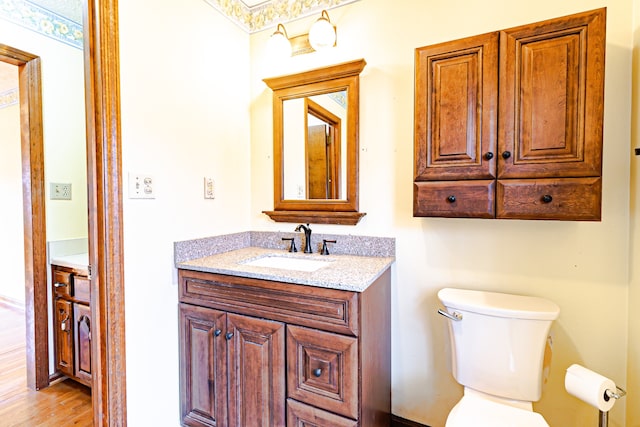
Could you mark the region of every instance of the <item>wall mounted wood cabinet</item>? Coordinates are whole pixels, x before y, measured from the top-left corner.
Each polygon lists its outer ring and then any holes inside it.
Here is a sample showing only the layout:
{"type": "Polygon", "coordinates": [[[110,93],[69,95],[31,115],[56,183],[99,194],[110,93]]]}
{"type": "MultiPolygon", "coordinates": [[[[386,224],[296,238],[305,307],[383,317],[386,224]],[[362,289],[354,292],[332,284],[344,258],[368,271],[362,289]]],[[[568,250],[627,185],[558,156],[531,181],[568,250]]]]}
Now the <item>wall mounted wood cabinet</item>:
{"type": "Polygon", "coordinates": [[[390,273],[388,269],[363,292],[356,292],[179,269],[180,318],[181,423],[186,426],[272,427],[312,425],[318,427],[387,427],[391,424],[390,355],[390,273]]]}
{"type": "Polygon", "coordinates": [[[601,189],[606,8],[416,49],[414,204],[414,216],[537,219],[572,220],[601,220],[601,189]]]}
{"type": "Polygon", "coordinates": [[[91,325],[90,296],[90,282],[86,272],[66,267],[52,265],[54,328],[55,365],[58,372],[90,387],[92,383],[91,364],[91,325]]]}

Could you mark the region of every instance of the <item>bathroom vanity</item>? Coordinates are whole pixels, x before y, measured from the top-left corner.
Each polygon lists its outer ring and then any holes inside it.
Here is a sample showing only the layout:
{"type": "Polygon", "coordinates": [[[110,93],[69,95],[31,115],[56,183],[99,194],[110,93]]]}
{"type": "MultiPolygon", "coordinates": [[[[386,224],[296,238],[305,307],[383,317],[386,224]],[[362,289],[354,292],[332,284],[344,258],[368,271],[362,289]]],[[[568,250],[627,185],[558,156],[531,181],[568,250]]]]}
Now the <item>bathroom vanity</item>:
{"type": "Polygon", "coordinates": [[[91,333],[90,280],[88,276],[88,268],[87,253],[60,257],[51,260],[53,318],[55,366],[57,372],[90,387],[92,383],[91,362],[91,333]]]}
{"type": "MultiPolygon", "coordinates": [[[[390,426],[390,396],[390,267],[394,260],[394,239],[382,239],[383,251],[374,250],[367,255],[353,255],[339,246],[357,242],[353,250],[362,252],[364,238],[349,236],[332,236],[337,242],[331,255],[288,253],[280,238],[292,233],[264,233],[248,232],[204,240],[176,243],[176,264],[179,280],[181,403],[181,423],[188,426],[338,426],[390,426]]],[[[364,246],[368,249],[377,246],[368,241],[364,246]]]]}

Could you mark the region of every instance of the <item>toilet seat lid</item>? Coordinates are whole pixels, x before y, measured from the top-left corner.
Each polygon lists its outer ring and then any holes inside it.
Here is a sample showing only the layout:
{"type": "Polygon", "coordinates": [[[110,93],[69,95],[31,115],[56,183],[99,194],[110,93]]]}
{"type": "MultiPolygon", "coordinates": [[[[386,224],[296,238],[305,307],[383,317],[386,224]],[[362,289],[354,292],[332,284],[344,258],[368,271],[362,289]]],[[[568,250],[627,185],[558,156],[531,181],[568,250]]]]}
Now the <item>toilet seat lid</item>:
{"type": "Polygon", "coordinates": [[[447,418],[446,427],[511,427],[515,426],[522,427],[549,427],[544,418],[538,413],[531,411],[514,407],[473,396],[465,395],[452,410],[447,418]]]}

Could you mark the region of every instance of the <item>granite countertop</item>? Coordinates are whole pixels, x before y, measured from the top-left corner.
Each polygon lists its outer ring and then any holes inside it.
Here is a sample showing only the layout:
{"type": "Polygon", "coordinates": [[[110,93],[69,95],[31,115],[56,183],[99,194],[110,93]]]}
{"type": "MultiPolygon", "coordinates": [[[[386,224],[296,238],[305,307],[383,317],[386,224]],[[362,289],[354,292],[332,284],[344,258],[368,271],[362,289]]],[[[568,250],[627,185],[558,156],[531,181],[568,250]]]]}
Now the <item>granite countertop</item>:
{"type": "Polygon", "coordinates": [[[88,253],[82,253],[78,254],[51,257],[50,262],[51,265],[56,265],[58,266],[72,268],[77,270],[88,271],[88,253]]]}
{"type": "MultiPolygon", "coordinates": [[[[248,232],[231,235],[214,237],[206,241],[202,239],[184,242],[177,242],[174,247],[176,268],[181,269],[230,275],[335,289],[362,292],[390,267],[395,259],[395,240],[387,238],[371,238],[355,237],[358,250],[356,256],[353,249],[346,248],[351,236],[330,236],[345,244],[339,250],[335,244],[336,250],[331,255],[307,254],[301,252],[291,253],[282,248],[281,233],[273,233],[273,236],[265,236],[265,231],[253,235],[248,232]],[[306,271],[250,265],[245,264],[259,258],[273,257],[297,259],[328,262],[329,264],[312,271],[306,271]],[[266,242],[278,242],[279,247],[264,247],[266,242]],[[363,253],[363,242],[368,244],[369,250],[363,253]]],[[[319,238],[326,237],[320,234],[319,238]]]]}

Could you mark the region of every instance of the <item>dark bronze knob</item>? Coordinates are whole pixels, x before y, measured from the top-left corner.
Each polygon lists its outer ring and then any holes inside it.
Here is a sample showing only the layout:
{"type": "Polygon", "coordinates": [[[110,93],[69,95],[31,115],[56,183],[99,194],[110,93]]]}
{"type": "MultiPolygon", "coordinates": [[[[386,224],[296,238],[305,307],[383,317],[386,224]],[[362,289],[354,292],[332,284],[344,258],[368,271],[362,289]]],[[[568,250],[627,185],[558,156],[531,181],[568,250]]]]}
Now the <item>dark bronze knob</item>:
{"type": "Polygon", "coordinates": [[[320,368],[318,368],[313,370],[313,375],[316,377],[320,377],[322,374],[322,369],[320,368]]]}
{"type": "Polygon", "coordinates": [[[456,197],[455,195],[451,195],[447,197],[447,201],[451,203],[454,203],[456,201],[456,197]]]}
{"type": "Polygon", "coordinates": [[[550,203],[553,199],[551,195],[543,195],[542,198],[542,202],[546,203],[550,203]]]}
{"type": "Polygon", "coordinates": [[[227,340],[230,340],[233,336],[234,335],[233,332],[228,332],[225,336],[227,340]]]}
{"type": "Polygon", "coordinates": [[[494,156],[495,155],[491,152],[487,152],[484,157],[485,157],[486,160],[491,160],[494,156]]]}
{"type": "Polygon", "coordinates": [[[214,334],[216,337],[220,335],[221,334],[221,330],[219,329],[218,329],[214,331],[214,334]]]}
{"type": "Polygon", "coordinates": [[[511,157],[511,153],[509,151],[505,151],[502,153],[502,157],[505,159],[507,159],[511,157]]]}

